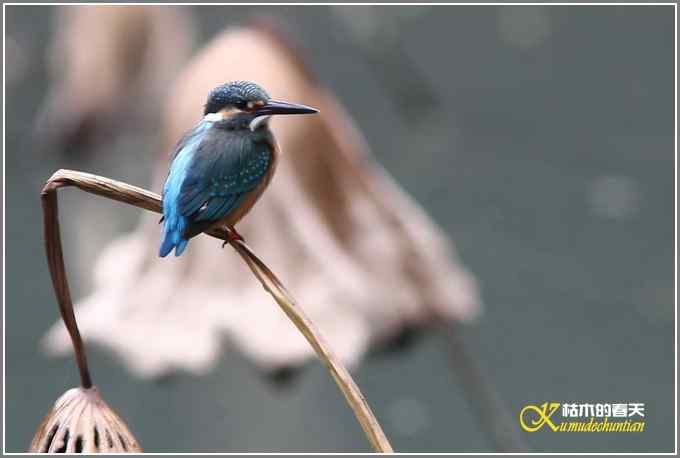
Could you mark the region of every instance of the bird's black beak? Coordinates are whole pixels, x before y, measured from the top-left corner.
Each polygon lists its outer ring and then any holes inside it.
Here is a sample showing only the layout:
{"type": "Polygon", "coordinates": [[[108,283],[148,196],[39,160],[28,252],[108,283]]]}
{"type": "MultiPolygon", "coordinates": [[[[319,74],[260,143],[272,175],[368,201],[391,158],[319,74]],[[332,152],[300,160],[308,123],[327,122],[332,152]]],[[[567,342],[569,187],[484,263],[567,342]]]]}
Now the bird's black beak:
{"type": "Polygon", "coordinates": [[[295,104],[283,101],[274,100],[270,100],[264,105],[259,107],[255,110],[256,116],[273,115],[307,114],[317,113],[319,111],[314,108],[299,104],[295,104]]]}

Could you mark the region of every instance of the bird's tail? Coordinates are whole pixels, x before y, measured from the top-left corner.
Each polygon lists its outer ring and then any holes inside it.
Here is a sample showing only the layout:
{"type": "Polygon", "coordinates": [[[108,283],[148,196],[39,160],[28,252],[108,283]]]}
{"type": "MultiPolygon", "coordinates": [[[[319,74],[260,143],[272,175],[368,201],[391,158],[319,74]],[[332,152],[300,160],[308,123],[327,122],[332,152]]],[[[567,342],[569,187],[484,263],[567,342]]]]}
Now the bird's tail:
{"type": "Polygon", "coordinates": [[[159,256],[164,257],[168,255],[175,248],[175,256],[180,256],[183,252],[188,244],[188,240],[182,237],[180,231],[176,230],[167,230],[167,227],[164,233],[164,237],[159,250],[159,256]]]}

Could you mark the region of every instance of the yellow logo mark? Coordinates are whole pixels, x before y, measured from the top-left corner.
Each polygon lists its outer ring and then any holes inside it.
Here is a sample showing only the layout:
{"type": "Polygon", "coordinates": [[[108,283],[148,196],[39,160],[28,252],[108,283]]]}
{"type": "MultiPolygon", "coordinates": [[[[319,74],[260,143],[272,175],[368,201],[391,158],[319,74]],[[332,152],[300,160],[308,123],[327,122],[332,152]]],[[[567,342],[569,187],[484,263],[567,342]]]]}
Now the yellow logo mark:
{"type": "Polygon", "coordinates": [[[520,426],[527,432],[534,432],[538,430],[546,424],[554,431],[558,431],[558,426],[554,424],[550,418],[560,407],[560,403],[554,402],[550,403],[546,402],[539,406],[531,405],[524,406],[519,415],[520,426]],[[525,422],[525,416],[529,423],[525,422]]]}

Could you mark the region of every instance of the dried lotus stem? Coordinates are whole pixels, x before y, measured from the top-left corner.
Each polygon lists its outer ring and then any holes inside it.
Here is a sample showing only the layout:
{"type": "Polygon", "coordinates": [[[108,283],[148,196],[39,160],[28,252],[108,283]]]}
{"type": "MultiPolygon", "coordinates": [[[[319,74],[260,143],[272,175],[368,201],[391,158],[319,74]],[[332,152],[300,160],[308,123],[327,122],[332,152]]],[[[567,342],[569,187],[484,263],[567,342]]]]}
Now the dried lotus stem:
{"type": "MultiPolygon", "coordinates": [[[[76,353],[82,379],[90,383],[82,342],[76,325],[66,279],[59,235],[56,192],[59,188],[72,186],[88,192],[158,213],[161,213],[161,197],[154,193],[128,184],[92,174],[62,169],[56,172],[48,181],[42,191],[43,206],[46,223],[46,236],[50,236],[55,246],[48,245],[48,255],[54,286],[59,298],[60,309],[69,329],[76,353]]],[[[377,452],[392,453],[393,449],[363,395],[347,370],[328,347],[314,326],[297,306],[278,279],[258,257],[243,243],[238,241],[229,243],[244,260],[254,274],[311,345],[329,370],[333,378],[345,397],[372,446],[377,452]]],[[[221,240],[229,240],[227,229],[217,228],[206,233],[221,240]]]]}

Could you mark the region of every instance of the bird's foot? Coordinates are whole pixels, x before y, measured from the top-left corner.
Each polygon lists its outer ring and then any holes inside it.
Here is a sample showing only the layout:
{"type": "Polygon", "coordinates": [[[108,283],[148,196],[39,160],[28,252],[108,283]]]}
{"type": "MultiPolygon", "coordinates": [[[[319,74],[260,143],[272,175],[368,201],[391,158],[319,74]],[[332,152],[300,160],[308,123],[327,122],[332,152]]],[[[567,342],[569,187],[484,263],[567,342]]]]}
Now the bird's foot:
{"type": "Polygon", "coordinates": [[[223,243],[222,248],[223,248],[228,244],[232,242],[237,241],[245,242],[243,237],[238,233],[234,227],[228,228],[228,233],[227,238],[223,243]]]}

